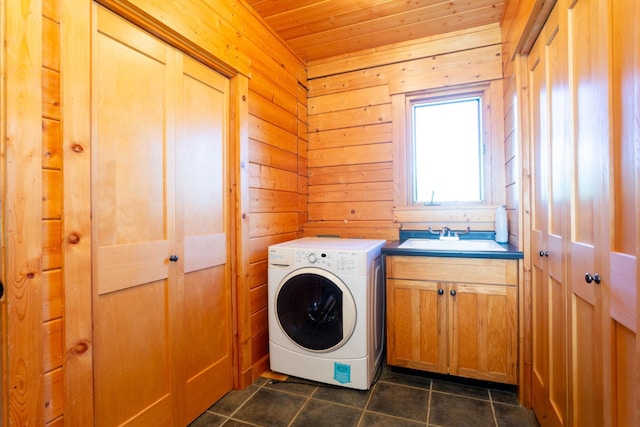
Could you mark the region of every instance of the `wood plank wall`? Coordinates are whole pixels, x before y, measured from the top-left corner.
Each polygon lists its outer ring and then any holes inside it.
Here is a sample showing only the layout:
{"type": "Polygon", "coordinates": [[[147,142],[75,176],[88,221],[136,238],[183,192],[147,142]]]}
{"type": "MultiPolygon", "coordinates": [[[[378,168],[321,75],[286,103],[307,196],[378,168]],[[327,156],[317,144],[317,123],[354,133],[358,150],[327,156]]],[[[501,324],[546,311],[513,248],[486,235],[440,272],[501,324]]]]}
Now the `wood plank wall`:
{"type": "Polygon", "coordinates": [[[288,80],[274,81],[270,76],[278,75],[278,70],[260,67],[256,64],[253,69],[253,75],[249,82],[249,195],[250,299],[250,310],[252,375],[246,380],[252,382],[268,368],[267,266],[269,245],[297,238],[301,235],[301,228],[306,219],[306,126],[306,87],[289,76],[288,80]]]}
{"type": "Polygon", "coordinates": [[[2,114],[1,151],[3,163],[2,204],[3,249],[2,276],[5,287],[2,326],[2,382],[3,425],[44,425],[44,383],[43,372],[45,361],[43,314],[43,249],[45,245],[43,216],[42,159],[43,76],[43,8],[39,1],[24,1],[12,8],[5,2],[0,3],[0,28],[2,32],[3,49],[0,61],[2,76],[0,108],[2,114]],[[5,318],[14,320],[5,323],[5,318]]]}
{"type": "MultiPolygon", "coordinates": [[[[404,208],[393,204],[398,184],[395,177],[399,174],[394,168],[403,167],[394,157],[397,144],[404,143],[398,140],[397,130],[406,127],[401,118],[394,119],[393,96],[456,85],[483,82],[494,82],[501,85],[501,33],[498,25],[489,25],[470,30],[440,35],[419,40],[308,63],[309,95],[308,105],[309,136],[308,167],[309,220],[304,226],[304,234],[308,236],[324,235],[395,240],[401,227],[412,228],[412,221],[418,222],[420,227],[442,223],[443,218],[452,216],[454,211],[430,210],[415,216],[394,210],[404,208]]],[[[495,205],[483,212],[477,223],[466,222],[480,229],[493,228],[495,205]]],[[[503,196],[497,194],[495,204],[503,200],[503,196]]],[[[501,111],[501,100],[495,107],[501,111]]]]}
{"type": "Polygon", "coordinates": [[[44,418],[47,426],[64,426],[63,409],[64,405],[63,376],[64,350],[65,346],[63,325],[65,321],[64,312],[62,270],[63,265],[62,250],[62,204],[63,196],[62,171],[60,65],[60,6],[57,0],[43,1],[42,16],[43,59],[42,66],[42,134],[43,243],[42,275],[43,279],[43,301],[44,418]]]}
{"type": "MultiPolygon", "coordinates": [[[[68,113],[83,108],[88,99],[84,86],[75,89],[76,74],[89,69],[88,54],[64,51],[65,47],[89,42],[90,0],[84,0],[82,7],[65,0],[23,0],[2,3],[1,27],[6,38],[8,72],[2,95],[2,110],[7,112],[7,126],[3,122],[2,139],[16,142],[6,145],[7,189],[3,195],[9,203],[5,234],[12,243],[7,245],[7,298],[17,303],[7,306],[12,352],[5,362],[9,413],[2,413],[3,421],[13,425],[92,425],[91,381],[85,369],[91,367],[91,340],[72,328],[92,324],[85,292],[65,292],[65,287],[75,290],[77,283],[65,284],[65,278],[86,277],[91,265],[85,253],[68,249],[71,244],[88,250],[89,234],[76,235],[81,244],[62,237],[65,232],[82,232],[63,224],[75,224],[89,216],[85,189],[68,188],[79,178],[73,171],[89,171],[88,156],[79,154],[69,159],[72,171],[65,171],[66,154],[85,141],[86,113],[61,115],[65,100],[73,100],[73,108],[67,102],[68,113]],[[78,203],[62,203],[77,194],[82,196],[78,203]],[[64,369],[70,359],[78,369],[64,369]],[[73,205],[73,212],[65,211],[65,205],[73,205]],[[77,314],[65,319],[65,313],[77,314]]],[[[247,147],[235,147],[242,161],[230,169],[239,169],[236,254],[240,254],[236,268],[238,388],[251,384],[268,366],[267,307],[267,245],[299,237],[307,217],[307,86],[305,66],[264,24],[260,18],[241,1],[185,0],[152,3],[145,0],[98,0],[115,11],[133,11],[143,21],[155,23],[167,41],[208,62],[227,75],[237,74],[232,103],[237,106],[232,134],[247,147]]]]}

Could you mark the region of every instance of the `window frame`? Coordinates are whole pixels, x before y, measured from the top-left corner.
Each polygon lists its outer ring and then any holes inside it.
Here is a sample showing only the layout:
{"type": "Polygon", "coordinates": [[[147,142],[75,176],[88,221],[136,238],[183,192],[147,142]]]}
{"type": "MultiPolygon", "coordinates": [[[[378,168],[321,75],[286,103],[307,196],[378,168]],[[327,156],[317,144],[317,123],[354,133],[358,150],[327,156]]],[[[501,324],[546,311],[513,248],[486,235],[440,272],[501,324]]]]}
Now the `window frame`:
{"type": "Polygon", "coordinates": [[[395,122],[405,124],[402,128],[396,129],[394,138],[396,149],[394,163],[396,186],[396,198],[393,203],[397,207],[409,207],[419,209],[428,209],[435,206],[413,201],[414,187],[413,170],[414,166],[412,136],[412,109],[414,104],[450,100],[472,98],[480,98],[481,108],[481,128],[483,144],[482,178],[483,192],[483,201],[438,201],[436,196],[434,201],[440,203],[436,206],[456,208],[490,205],[504,202],[495,198],[499,193],[495,190],[500,188],[504,189],[504,173],[503,130],[499,125],[503,120],[502,113],[501,84],[498,88],[490,82],[480,84],[462,85],[432,90],[427,90],[406,94],[395,95],[393,99],[395,122]]]}

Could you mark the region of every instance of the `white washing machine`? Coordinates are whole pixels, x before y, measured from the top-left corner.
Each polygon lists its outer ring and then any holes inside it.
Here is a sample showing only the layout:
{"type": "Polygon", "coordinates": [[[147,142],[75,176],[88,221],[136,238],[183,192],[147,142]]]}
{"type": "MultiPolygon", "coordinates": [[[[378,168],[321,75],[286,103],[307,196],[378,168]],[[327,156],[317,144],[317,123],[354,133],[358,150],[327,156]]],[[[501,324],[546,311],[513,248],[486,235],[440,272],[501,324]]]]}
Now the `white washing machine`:
{"type": "Polygon", "coordinates": [[[268,293],[269,349],[271,369],[276,372],[325,383],[365,390],[369,388],[382,361],[384,333],[384,286],[381,250],[385,240],[326,238],[303,238],[269,246],[268,293]]]}

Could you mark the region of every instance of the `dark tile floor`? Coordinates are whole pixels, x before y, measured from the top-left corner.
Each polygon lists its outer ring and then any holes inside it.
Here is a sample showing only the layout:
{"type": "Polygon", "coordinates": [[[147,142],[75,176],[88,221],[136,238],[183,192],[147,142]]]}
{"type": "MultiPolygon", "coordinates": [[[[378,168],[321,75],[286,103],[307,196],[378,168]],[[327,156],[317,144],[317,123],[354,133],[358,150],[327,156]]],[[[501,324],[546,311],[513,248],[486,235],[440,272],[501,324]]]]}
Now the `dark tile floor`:
{"type": "Polygon", "coordinates": [[[244,390],[230,392],[192,423],[190,427],[243,426],[348,427],[404,427],[435,426],[450,427],[465,426],[520,427],[539,426],[532,411],[520,406],[515,395],[511,392],[416,375],[384,366],[378,379],[368,391],[363,391],[330,386],[290,377],[284,383],[261,378],[244,390]]]}

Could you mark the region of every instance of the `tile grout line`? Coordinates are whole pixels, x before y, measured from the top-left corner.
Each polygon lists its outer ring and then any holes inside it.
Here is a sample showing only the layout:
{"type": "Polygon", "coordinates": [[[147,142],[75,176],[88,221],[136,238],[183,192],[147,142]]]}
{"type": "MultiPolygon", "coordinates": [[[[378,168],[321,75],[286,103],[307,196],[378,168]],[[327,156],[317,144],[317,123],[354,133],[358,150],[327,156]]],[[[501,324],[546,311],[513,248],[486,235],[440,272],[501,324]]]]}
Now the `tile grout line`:
{"type": "Polygon", "coordinates": [[[301,406],[289,423],[288,427],[292,426],[298,417],[306,407],[314,394],[318,391],[318,386],[314,386],[314,390],[307,396],[305,401],[301,406]]]}
{"type": "Polygon", "coordinates": [[[429,390],[428,404],[427,409],[427,413],[426,426],[429,426],[429,422],[431,413],[431,403],[433,392],[433,382],[431,379],[429,386],[428,390],[429,390]]]}
{"type": "Polygon", "coordinates": [[[367,411],[367,409],[372,398],[374,392],[377,386],[378,382],[376,382],[371,389],[369,393],[369,395],[360,415],[357,425],[359,427],[363,425],[365,415],[367,411]]]}
{"type": "Polygon", "coordinates": [[[489,397],[490,405],[494,421],[496,427],[499,427],[497,419],[494,405],[493,398],[491,391],[491,389],[488,390],[489,394],[489,397]]]}
{"type": "MultiPolygon", "coordinates": [[[[223,422],[223,426],[226,423],[230,420],[232,420],[232,417],[252,399],[264,386],[269,381],[267,381],[262,384],[258,386],[256,390],[250,395],[233,411],[229,414],[223,422]]],[[[206,411],[214,414],[221,415],[224,417],[225,415],[213,411],[208,410],[206,411]]],[[[241,421],[251,425],[255,425],[255,424],[245,421],[241,421]]]]}

